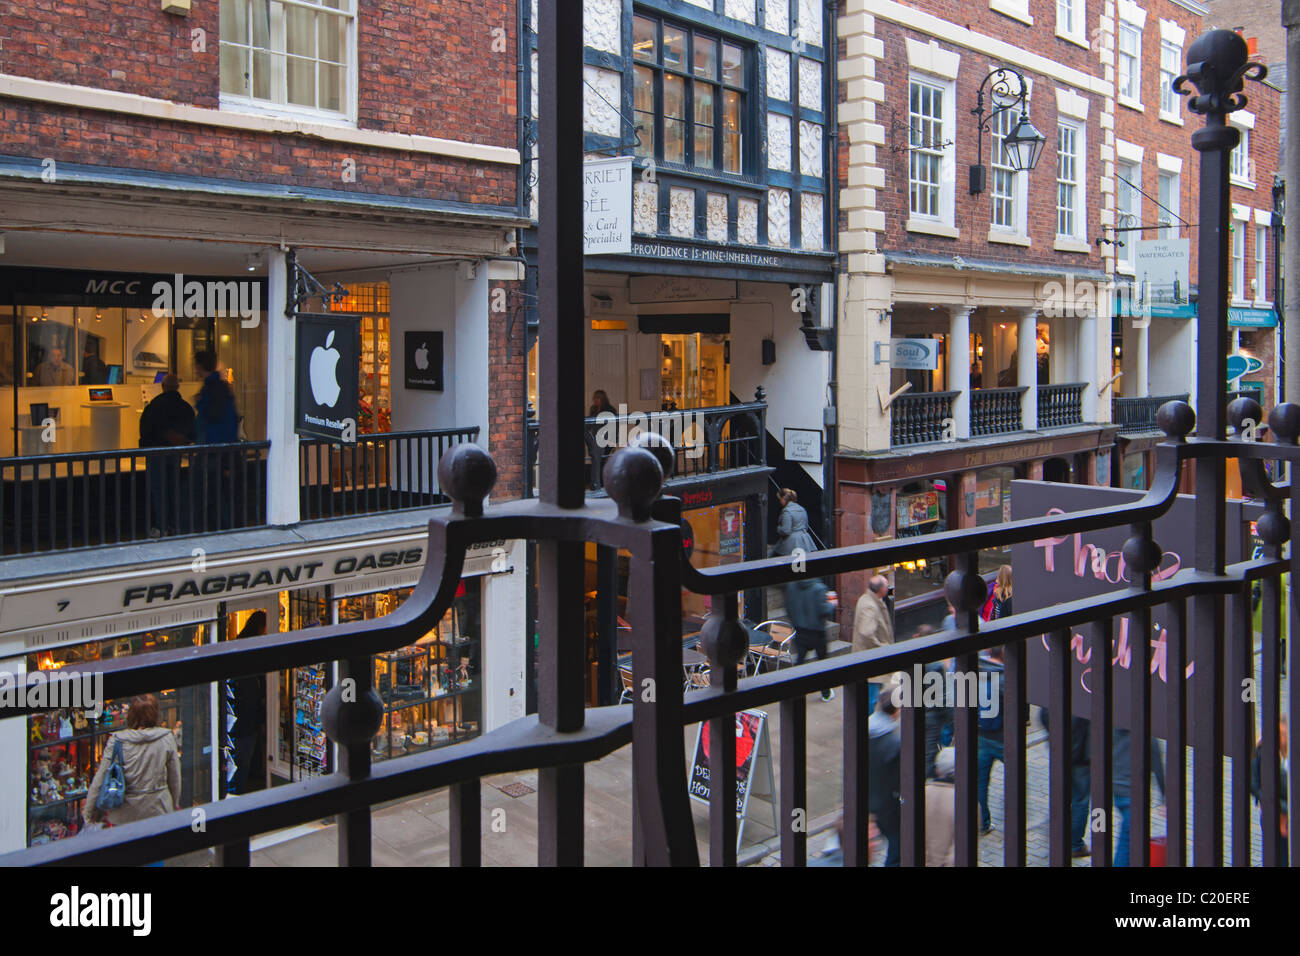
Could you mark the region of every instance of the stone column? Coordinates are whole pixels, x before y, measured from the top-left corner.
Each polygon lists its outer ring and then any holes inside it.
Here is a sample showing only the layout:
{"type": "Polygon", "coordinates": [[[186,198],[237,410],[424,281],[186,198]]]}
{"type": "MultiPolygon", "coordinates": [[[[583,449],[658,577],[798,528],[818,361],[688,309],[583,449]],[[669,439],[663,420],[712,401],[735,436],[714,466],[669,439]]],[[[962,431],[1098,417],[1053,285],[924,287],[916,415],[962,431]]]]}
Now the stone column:
{"type": "Polygon", "coordinates": [[[953,400],[952,411],[956,439],[968,439],[970,435],[970,363],[969,346],[970,338],[970,317],[973,310],[965,307],[951,307],[949,311],[950,325],[947,352],[947,390],[959,392],[953,400]]]}
{"type": "Polygon", "coordinates": [[[1020,315],[1017,339],[1017,376],[1019,386],[1028,386],[1028,390],[1021,396],[1022,428],[1027,431],[1036,430],[1038,426],[1037,415],[1037,336],[1036,332],[1038,309],[1025,309],[1020,315]]]}
{"type": "Polygon", "coordinates": [[[267,463],[267,523],[275,527],[299,522],[299,460],[298,439],[294,429],[296,354],[295,323],[284,316],[288,295],[286,255],[280,248],[268,249],[267,374],[267,415],[266,434],[270,444],[267,463]]]}
{"type": "MultiPolygon", "coordinates": [[[[1103,353],[1099,353],[1100,318],[1095,312],[1080,318],[1077,330],[1077,345],[1079,380],[1085,383],[1082,397],[1081,410],[1082,420],[1087,423],[1098,423],[1102,398],[1098,394],[1099,387],[1110,378],[1109,365],[1102,369],[1102,354],[1109,358],[1112,354],[1108,346],[1103,353]]],[[[1114,386],[1107,392],[1104,400],[1109,403],[1114,391],[1114,386]]],[[[1105,324],[1109,328],[1109,319],[1105,324]]]]}
{"type": "Polygon", "coordinates": [[[1137,378],[1135,389],[1137,397],[1146,397],[1150,395],[1150,378],[1149,343],[1150,317],[1145,317],[1135,322],[1135,329],[1137,336],[1135,368],[1137,378]]]}

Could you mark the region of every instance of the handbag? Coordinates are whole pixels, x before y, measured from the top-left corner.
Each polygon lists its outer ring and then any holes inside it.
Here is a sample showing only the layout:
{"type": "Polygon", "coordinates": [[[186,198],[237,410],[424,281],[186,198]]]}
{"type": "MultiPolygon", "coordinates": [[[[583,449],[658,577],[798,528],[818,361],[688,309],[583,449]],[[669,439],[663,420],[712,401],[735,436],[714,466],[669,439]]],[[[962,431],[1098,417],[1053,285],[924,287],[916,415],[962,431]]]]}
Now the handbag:
{"type": "Polygon", "coordinates": [[[121,807],[124,802],[126,794],[126,784],[122,754],[121,741],[115,738],[113,754],[99,793],[96,802],[96,808],[100,810],[112,810],[121,807]]]}

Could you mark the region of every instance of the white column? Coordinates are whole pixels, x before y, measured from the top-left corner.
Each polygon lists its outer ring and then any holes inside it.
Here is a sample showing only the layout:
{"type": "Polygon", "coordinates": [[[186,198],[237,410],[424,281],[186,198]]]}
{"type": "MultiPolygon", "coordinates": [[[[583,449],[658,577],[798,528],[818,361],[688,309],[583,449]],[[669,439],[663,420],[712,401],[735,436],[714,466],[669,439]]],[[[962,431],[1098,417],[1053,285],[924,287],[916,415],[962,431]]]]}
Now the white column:
{"type": "Polygon", "coordinates": [[[1029,388],[1021,397],[1022,428],[1027,431],[1037,430],[1037,325],[1038,309],[1025,309],[1020,316],[1017,337],[1017,370],[1018,384],[1029,388]]]}
{"type": "Polygon", "coordinates": [[[959,392],[952,403],[952,415],[954,419],[955,435],[958,439],[968,439],[970,435],[970,358],[969,353],[971,308],[955,307],[949,310],[950,324],[947,354],[947,390],[959,392]]]}
{"type": "MultiPolygon", "coordinates": [[[[27,815],[30,755],[28,748],[27,719],[22,717],[0,718],[0,754],[4,754],[5,770],[0,776],[0,853],[25,849],[27,845],[27,815]]],[[[11,659],[0,660],[0,671],[12,675],[17,681],[25,680],[26,658],[19,656],[11,659]]]]}
{"type": "Polygon", "coordinates": [[[269,525],[289,525],[299,522],[299,453],[293,418],[295,401],[296,343],[294,323],[284,315],[287,302],[287,266],[285,253],[278,248],[268,249],[267,380],[267,437],[270,442],[267,467],[267,515],[269,525]]]}
{"type": "Polygon", "coordinates": [[[1140,324],[1135,329],[1137,337],[1135,367],[1137,380],[1135,386],[1137,397],[1146,397],[1150,395],[1150,370],[1149,347],[1150,317],[1137,320],[1140,324]]]}
{"type": "MultiPolygon", "coordinates": [[[[1079,374],[1078,380],[1085,383],[1081,407],[1082,420],[1086,423],[1099,422],[1099,407],[1102,400],[1098,394],[1098,389],[1111,376],[1103,372],[1099,347],[1100,321],[1097,314],[1088,314],[1079,321],[1077,354],[1079,374]]],[[[1114,389],[1108,390],[1105,401],[1109,401],[1114,389]]],[[[1111,353],[1108,348],[1104,354],[1109,359],[1111,353]]]]}

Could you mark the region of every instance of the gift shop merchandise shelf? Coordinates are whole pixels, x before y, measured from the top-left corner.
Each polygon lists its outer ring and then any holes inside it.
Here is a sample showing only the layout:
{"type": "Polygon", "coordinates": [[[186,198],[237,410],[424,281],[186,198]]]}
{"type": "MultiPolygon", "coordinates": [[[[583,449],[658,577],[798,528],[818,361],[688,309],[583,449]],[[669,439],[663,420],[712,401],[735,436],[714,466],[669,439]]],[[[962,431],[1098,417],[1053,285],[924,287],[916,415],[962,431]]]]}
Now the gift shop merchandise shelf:
{"type": "MultiPolygon", "coordinates": [[[[102,712],[97,714],[76,706],[50,711],[28,717],[28,845],[33,846],[76,835],[85,826],[84,807],[90,786],[111,734],[125,729],[129,701],[105,701],[102,712]]],[[[175,732],[182,763],[182,799],[185,806],[196,798],[206,799],[211,787],[208,686],[174,689],[158,693],[160,723],[175,732]]],[[[203,624],[162,631],[149,632],[44,651],[29,656],[29,670],[74,669],[79,663],[120,657],[181,646],[194,646],[202,642],[203,624]]]]}
{"type": "MultiPolygon", "coordinates": [[[[372,755],[377,759],[413,753],[465,740],[478,735],[481,717],[480,629],[481,585],[476,577],[463,580],[454,604],[441,621],[413,645],[375,656],[374,668],[376,687],[385,708],[380,730],[372,745],[372,755]]],[[[391,613],[410,593],[410,588],[339,599],[337,616],[340,621],[365,620],[391,613]]]]}

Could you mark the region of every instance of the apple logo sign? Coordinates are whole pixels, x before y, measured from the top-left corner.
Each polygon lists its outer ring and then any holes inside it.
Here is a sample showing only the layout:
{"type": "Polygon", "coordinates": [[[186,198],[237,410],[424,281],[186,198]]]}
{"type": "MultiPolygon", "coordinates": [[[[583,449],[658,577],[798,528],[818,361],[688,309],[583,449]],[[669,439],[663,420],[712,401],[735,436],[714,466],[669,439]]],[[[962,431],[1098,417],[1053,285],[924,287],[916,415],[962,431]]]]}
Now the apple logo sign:
{"type": "Polygon", "coordinates": [[[424,371],[428,369],[428,348],[426,342],[422,342],[414,354],[414,360],[417,370],[424,371]]]}
{"type": "Polygon", "coordinates": [[[341,357],[340,352],[331,346],[336,332],[330,331],[323,347],[318,346],[312,351],[309,368],[309,380],[313,399],[320,405],[333,408],[339,397],[341,389],[337,376],[337,364],[341,357]]]}

